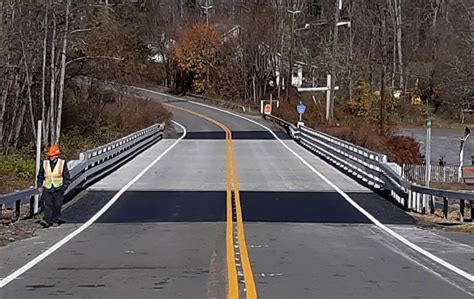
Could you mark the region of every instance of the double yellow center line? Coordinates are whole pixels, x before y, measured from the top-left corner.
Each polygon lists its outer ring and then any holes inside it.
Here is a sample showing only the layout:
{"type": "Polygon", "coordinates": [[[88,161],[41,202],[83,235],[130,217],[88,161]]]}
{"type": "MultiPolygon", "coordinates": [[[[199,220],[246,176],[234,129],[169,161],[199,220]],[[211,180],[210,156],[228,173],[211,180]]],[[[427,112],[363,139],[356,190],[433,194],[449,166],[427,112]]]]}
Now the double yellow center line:
{"type": "Polygon", "coordinates": [[[253,274],[248,253],[245,236],[241,205],[234,146],[232,139],[232,132],[227,126],[211,118],[196,112],[169,104],[164,104],[171,108],[181,110],[204,119],[216,125],[224,130],[226,134],[226,220],[226,240],[227,262],[228,284],[228,298],[233,299],[241,298],[240,297],[237,267],[241,266],[243,270],[243,276],[245,284],[245,292],[246,298],[253,299],[257,299],[257,293],[253,274]],[[234,225],[236,225],[237,236],[235,234],[234,225]]]}

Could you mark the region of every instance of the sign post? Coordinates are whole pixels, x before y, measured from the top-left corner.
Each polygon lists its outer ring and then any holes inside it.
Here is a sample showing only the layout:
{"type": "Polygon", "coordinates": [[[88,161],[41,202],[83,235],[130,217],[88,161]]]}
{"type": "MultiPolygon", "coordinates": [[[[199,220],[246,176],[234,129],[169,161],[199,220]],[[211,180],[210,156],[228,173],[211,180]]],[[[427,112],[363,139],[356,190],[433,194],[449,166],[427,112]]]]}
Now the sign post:
{"type": "Polygon", "coordinates": [[[306,108],[306,107],[300,100],[300,104],[298,105],[297,106],[297,111],[299,114],[299,124],[302,123],[302,117],[305,112],[306,108]]]}

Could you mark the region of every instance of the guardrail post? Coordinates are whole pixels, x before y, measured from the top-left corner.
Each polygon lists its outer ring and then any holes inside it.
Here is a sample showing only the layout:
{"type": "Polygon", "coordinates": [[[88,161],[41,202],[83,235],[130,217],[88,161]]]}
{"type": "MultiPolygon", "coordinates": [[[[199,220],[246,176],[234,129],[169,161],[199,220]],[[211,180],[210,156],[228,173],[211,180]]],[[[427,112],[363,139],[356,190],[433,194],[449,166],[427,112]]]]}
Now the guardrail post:
{"type": "Polygon", "coordinates": [[[460,222],[463,223],[464,223],[464,218],[465,202],[464,200],[460,200],[460,222]]]}
{"type": "Polygon", "coordinates": [[[445,197],[443,197],[443,216],[445,220],[448,218],[448,199],[445,197]]]}
{"type": "Polygon", "coordinates": [[[21,213],[21,200],[17,200],[15,203],[15,220],[13,221],[16,221],[20,219],[21,213]]]}
{"type": "Polygon", "coordinates": [[[431,194],[429,197],[429,206],[430,214],[434,214],[435,212],[435,205],[434,198],[431,194]]]}
{"type": "Polygon", "coordinates": [[[30,198],[29,215],[29,217],[33,218],[36,212],[35,210],[38,208],[39,204],[39,202],[38,202],[38,207],[36,204],[36,195],[30,198]]]}
{"type": "Polygon", "coordinates": [[[422,208],[423,208],[422,204],[422,200],[421,195],[420,193],[415,192],[416,196],[416,200],[417,210],[418,212],[423,214],[424,212],[422,208]]]}
{"type": "Polygon", "coordinates": [[[471,201],[469,202],[470,206],[470,222],[473,222],[474,212],[474,208],[473,201],[471,201]]]}

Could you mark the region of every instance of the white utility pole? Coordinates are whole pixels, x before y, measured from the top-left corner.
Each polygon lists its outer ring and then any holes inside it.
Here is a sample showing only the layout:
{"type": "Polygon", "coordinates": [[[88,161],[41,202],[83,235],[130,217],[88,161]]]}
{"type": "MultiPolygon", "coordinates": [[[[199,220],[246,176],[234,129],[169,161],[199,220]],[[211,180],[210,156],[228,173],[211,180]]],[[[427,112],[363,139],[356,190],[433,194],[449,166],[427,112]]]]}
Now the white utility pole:
{"type": "Polygon", "coordinates": [[[335,98],[334,95],[336,74],[336,49],[338,41],[338,26],[346,26],[350,28],[351,25],[351,21],[340,21],[341,10],[343,9],[343,0],[337,0],[337,5],[335,11],[335,21],[333,31],[333,37],[331,53],[330,72],[332,76],[330,91],[329,96],[329,118],[327,118],[327,122],[332,122],[334,115],[335,98]]]}
{"type": "Polygon", "coordinates": [[[327,74],[327,83],[326,102],[326,121],[329,122],[331,118],[330,116],[331,110],[331,97],[333,89],[332,87],[331,78],[331,74],[327,74]]]}
{"type": "Polygon", "coordinates": [[[430,186],[431,174],[431,138],[432,120],[431,116],[430,116],[427,121],[427,132],[425,150],[425,162],[426,166],[425,173],[425,186],[429,187],[430,186]]]}
{"type": "Polygon", "coordinates": [[[201,6],[201,8],[205,10],[206,18],[206,24],[209,25],[209,9],[212,9],[213,7],[214,6],[210,6],[208,3],[208,0],[206,0],[206,6],[201,6]]]}

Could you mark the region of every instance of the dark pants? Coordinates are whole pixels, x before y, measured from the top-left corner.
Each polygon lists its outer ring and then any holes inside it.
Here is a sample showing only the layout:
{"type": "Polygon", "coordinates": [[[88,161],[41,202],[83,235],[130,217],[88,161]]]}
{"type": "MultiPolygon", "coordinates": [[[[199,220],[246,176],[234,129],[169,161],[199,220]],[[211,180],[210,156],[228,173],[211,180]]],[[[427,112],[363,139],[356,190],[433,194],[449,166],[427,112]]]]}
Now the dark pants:
{"type": "Polygon", "coordinates": [[[57,223],[59,222],[59,218],[61,214],[61,208],[63,203],[64,197],[64,190],[59,190],[55,192],[49,192],[45,190],[42,194],[42,197],[44,201],[44,219],[48,224],[57,223]]]}

